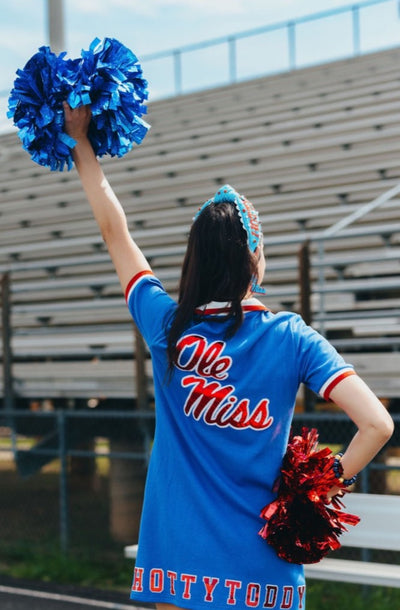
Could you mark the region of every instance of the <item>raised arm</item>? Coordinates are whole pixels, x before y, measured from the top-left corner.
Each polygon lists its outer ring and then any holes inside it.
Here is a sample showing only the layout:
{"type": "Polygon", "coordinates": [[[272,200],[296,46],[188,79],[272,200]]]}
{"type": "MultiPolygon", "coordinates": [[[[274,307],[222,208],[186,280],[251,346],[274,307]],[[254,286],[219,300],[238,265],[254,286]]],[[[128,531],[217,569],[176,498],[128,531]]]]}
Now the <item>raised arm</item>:
{"type": "Polygon", "coordinates": [[[142,271],[151,269],[143,254],[130,235],[124,210],[105,176],[88,139],[87,134],[91,113],[89,106],[82,106],[72,110],[66,102],[64,106],[65,120],[65,127],[68,134],[75,139],[77,143],[73,151],[73,157],[82,185],[115,267],[124,292],[132,277],[142,271]]]}

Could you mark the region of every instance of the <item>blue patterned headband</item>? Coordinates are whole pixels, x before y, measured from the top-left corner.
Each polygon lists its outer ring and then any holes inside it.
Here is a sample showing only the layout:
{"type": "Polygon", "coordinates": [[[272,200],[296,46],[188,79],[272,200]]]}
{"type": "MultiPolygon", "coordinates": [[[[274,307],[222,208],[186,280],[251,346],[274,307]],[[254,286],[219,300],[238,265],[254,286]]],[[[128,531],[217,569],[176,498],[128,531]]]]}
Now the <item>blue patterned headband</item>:
{"type": "Polygon", "coordinates": [[[262,234],[258,213],[253,206],[246,198],[235,191],[231,186],[227,184],[220,188],[215,195],[201,206],[194,218],[194,222],[204,209],[213,203],[229,202],[235,204],[238,211],[241,222],[246,232],[249,249],[253,253],[255,252],[260,243],[262,234]]]}
{"type": "MultiPolygon", "coordinates": [[[[262,240],[262,231],[258,213],[254,208],[253,204],[244,197],[235,191],[231,186],[227,184],[221,187],[214,196],[203,204],[196,214],[193,220],[195,221],[205,208],[207,208],[210,204],[215,203],[229,202],[234,204],[239,214],[240,220],[246,232],[248,245],[251,252],[254,253],[262,240]]],[[[252,293],[265,294],[265,289],[258,285],[256,277],[253,277],[252,288],[252,293]]]]}

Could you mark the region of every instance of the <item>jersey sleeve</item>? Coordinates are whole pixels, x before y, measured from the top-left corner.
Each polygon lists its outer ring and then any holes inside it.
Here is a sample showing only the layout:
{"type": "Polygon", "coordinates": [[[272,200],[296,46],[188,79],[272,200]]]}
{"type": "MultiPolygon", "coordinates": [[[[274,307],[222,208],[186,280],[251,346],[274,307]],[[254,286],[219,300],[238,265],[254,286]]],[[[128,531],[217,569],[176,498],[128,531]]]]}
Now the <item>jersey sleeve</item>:
{"type": "Polygon", "coordinates": [[[150,270],[145,270],[135,275],[128,284],[125,293],[125,298],[130,312],[139,330],[149,347],[163,339],[166,335],[166,328],[169,320],[176,306],[175,302],[165,291],[161,283],[150,270]]]}
{"type": "Polygon", "coordinates": [[[356,374],[352,365],[348,364],[330,343],[321,335],[311,327],[306,325],[300,316],[296,316],[294,321],[298,344],[298,350],[297,354],[299,363],[300,381],[305,384],[316,393],[321,395],[324,399],[329,400],[330,394],[336,385],[343,379],[348,376],[356,374]]]}

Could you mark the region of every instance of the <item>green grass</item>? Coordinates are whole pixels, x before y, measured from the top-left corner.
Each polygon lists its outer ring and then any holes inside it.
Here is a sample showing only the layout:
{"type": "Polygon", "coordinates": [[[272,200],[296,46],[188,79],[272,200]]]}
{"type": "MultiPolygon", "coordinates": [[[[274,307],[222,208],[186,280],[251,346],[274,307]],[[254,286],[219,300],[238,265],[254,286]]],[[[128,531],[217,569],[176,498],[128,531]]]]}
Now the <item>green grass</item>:
{"type": "Polygon", "coordinates": [[[71,552],[65,555],[56,550],[32,547],[19,543],[2,548],[0,563],[0,574],[24,579],[62,584],[71,584],[81,586],[124,591],[129,591],[132,575],[133,565],[132,561],[124,559],[122,555],[108,554],[91,555],[87,553],[71,552]]]}
{"type": "MultiPolygon", "coordinates": [[[[131,583],[133,562],[123,558],[123,544],[113,541],[109,531],[110,520],[108,478],[105,471],[99,469],[96,489],[74,484],[71,477],[69,490],[70,536],[70,552],[64,556],[59,550],[59,476],[54,462],[41,473],[22,480],[15,471],[13,464],[4,461],[0,463],[1,475],[1,495],[0,524],[1,528],[0,559],[0,574],[22,579],[119,591],[128,593],[131,583]]],[[[400,610],[400,589],[393,589],[309,580],[307,584],[307,610],[400,610]]],[[[107,464],[108,460],[99,457],[99,462],[107,464]]],[[[385,561],[399,562],[397,557],[385,561]]]]}
{"type": "MultiPolygon", "coordinates": [[[[19,543],[2,549],[0,564],[0,574],[31,580],[73,585],[128,592],[130,587],[133,567],[132,562],[114,554],[101,553],[97,556],[72,552],[64,556],[59,552],[51,549],[28,547],[19,543]]],[[[400,610],[400,589],[395,589],[380,587],[366,587],[346,583],[315,581],[309,580],[307,584],[307,610],[380,610],[400,610]]]]}
{"type": "Polygon", "coordinates": [[[381,587],[373,587],[351,584],[347,583],[315,581],[309,580],[307,584],[307,610],[395,610],[400,609],[400,589],[381,587]]]}

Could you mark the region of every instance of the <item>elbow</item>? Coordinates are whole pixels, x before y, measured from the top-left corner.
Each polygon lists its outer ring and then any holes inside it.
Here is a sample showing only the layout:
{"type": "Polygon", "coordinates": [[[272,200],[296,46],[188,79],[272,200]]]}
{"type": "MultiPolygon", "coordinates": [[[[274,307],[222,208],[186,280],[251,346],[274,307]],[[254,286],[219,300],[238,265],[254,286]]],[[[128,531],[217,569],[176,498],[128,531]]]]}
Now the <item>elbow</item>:
{"type": "Polygon", "coordinates": [[[106,226],[102,226],[101,229],[101,235],[103,240],[107,247],[112,241],[113,237],[113,233],[110,226],[108,225],[106,226]]]}
{"type": "Polygon", "coordinates": [[[393,434],[394,430],[394,424],[393,420],[389,414],[385,411],[383,415],[379,420],[374,422],[370,424],[370,430],[377,440],[383,446],[389,441],[393,434]]]}
{"type": "Polygon", "coordinates": [[[128,232],[126,220],[124,217],[121,218],[117,216],[116,218],[103,222],[100,226],[101,234],[104,241],[109,250],[113,243],[119,242],[128,232]]]}
{"type": "Polygon", "coordinates": [[[394,432],[394,422],[392,418],[389,414],[387,414],[387,418],[386,425],[384,433],[385,433],[385,442],[387,442],[392,436],[394,432]]]}

